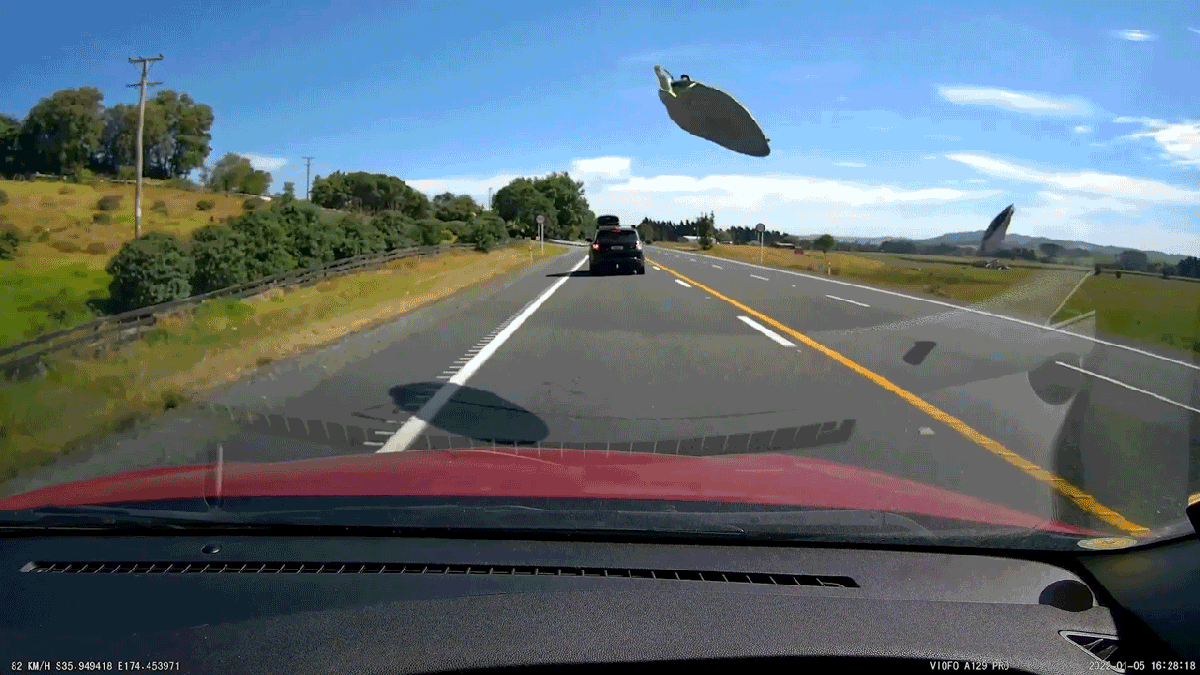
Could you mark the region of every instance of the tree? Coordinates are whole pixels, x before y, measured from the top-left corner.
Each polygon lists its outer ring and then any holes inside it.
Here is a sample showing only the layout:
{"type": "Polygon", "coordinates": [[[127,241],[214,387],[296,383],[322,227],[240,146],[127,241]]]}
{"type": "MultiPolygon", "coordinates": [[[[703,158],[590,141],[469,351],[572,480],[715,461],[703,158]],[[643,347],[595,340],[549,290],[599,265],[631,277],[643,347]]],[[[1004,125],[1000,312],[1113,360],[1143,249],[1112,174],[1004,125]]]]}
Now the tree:
{"type": "Polygon", "coordinates": [[[915,254],[917,250],[917,244],[910,240],[886,240],[880,244],[880,250],[885,253],[902,254],[915,254]]]}
{"type": "Polygon", "coordinates": [[[294,182],[285,182],[283,186],[283,193],[282,198],[285,203],[293,201],[295,198],[294,182]]]}
{"type": "Polygon", "coordinates": [[[469,221],[477,214],[483,211],[473,198],[467,195],[457,195],[447,192],[436,196],[432,200],[432,208],[434,217],[444,222],[459,221],[469,221]]]}
{"type": "Polygon", "coordinates": [[[348,209],[374,214],[387,210],[397,210],[414,219],[425,218],[430,212],[429,199],[397,177],[363,172],[357,172],[348,174],[338,171],[325,178],[315,177],[310,190],[310,198],[313,203],[326,208],[343,210],[348,209]]]}
{"type": "Polygon", "coordinates": [[[200,294],[225,288],[250,281],[245,246],[245,237],[238,231],[225,225],[211,224],[194,230],[192,234],[192,248],[195,267],[192,282],[193,294],[200,294]]]}
{"type": "Polygon", "coordinates": [[[573,181],[567,172],[555,172],[533,181],[533,187],[549,201],[553,213],[546,213],[545,234],[547,238],[565,239],[569,240],[578,238],[584,234],[592,214],[584,194],[585,192],[582,181],[573,181]]]}
{"type": "Polygon", "coordinates": [[[546,217],[545,229],[547,233],[554,232],[556,215],[552,200],[537,189],[533,181],[527,178],[518,178],[498,190],[494,198],[494,208],[497,215],[503,220],[507,222],[510,235],[516,237],[535,237],[538,231],[536,216],[543,213],[546,217]]]}
{"type": "Polygon", "coordinates": [[[1123,269],[1142,271],[1146,270],[1148,263],[1148,258],[1147,254],[1141,251],[1133,250],[1125,250],[1118,254],[1117,261],[1123,269]]]}
{"type": "Polygon", "coordinates": [[[235,192],[252,195],[260,195],[265,193],[271,182],[271,177],[269,173],[253,169],[249,160],[234,153],[228,153],[213,166],[207,183],[209,188],[215,191],[228,193],[235,192]]]}
{"type": "Polygon", "coordinates": [[[92,86],[76,89],[65,89],[39,101],[30,111],[21,128],[21,143],[27,162],[26,170],[57,174],[73,174],[76,170],[88,166],[100,148],[100,139],[104,124],[102,113],[103,94],[92,86]]]}
{"type": "Polygon", "coordinates": [[[704,250],[709,250],[713,247],[715,230],[715,213],[709,213],[703,214],[697,220],[697,228],[700,246],[704,250]]]}
{"type": "Polygon", "coordinates": [[[1060,257],[1064,254],[1065,250],[1061,245],[1051,242],[1046,242],[1039,244],[1038,248],[1044,258],[1048,260],[1052,260],[1060,257]]]}
{"type": "Polygon", "coordinates": [[[1182,276],[1192,278],[1200,278],[1200,258],[1193,256],[1188,256],[1178,263],[1176,269],[1177,276],[1182,276]]]}
{"type": "Polygon", "coordinates": [[[8,115],[0,114],[0,176],[11,177],[20,172],[24,163],[21,148],[20,136],[21,128],[21,120],[8,115]]]}
{"type": "Polygon", "coordinates": [[[249,212],[233,220],[229,225],[244,237],[248,273],[251,280],[279,273],[291,271],[297,268],[296,258],[291,252],[294,247],[294,241],[278,210],[269,209],[249,212]]]}
{"type": "Polygon", "coordinates": [[[828,251],[834,246],[835,240],[833,236],[829,234],[823,234],[814,241],[813,246],[824,253],[823,254],[827,256],[828,251]]]}

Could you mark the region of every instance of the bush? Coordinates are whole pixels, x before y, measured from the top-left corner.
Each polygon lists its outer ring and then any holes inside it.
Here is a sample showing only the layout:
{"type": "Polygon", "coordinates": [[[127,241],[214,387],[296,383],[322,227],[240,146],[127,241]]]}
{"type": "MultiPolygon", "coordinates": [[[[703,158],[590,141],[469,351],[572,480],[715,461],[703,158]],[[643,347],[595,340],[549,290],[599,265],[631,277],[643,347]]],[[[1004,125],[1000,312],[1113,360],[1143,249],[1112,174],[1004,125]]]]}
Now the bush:
{"type": "Polygon", "coordinates": [[[223,225],[206,225],[192,232],[192,254],[195,261],[195,268],[192,280],[192,294],[197,295],[244,283],[250,280],[245,247],[245,237],[239,232],[223,225]]]}
{"type": "Polygon", "coordinates": [[[136,180],[137,175],[136,172],[136,166],[131,166],[126,165],[118,167],[116,178],[119,180],[136,180]]]}
{"type": "Polygon", "coordinates": [[[356,215],[347,215],[337,224],[341,235],[334,245],[335,259],[342,259],[366,254],[379,253],[387,250],[387,239],[374,222],[356,215]]]}
{"type": "Polygon", "coordinates": [[[76,183],[83,184],[95,181],[95,176],[94,172],[86,168],[79,168],[72,176],[72,180],[76,183]]]}
{"type": "Polygon", "coordinates": [[[259,197],[251,197],[243,201],[243,209],[246,211],[253,211],[268,203],[259,197]]]}
{"type": "Polygon", "coordinates": [[[125,243],[120,250],[108,263],[106,270],[112,278],[109,288],[112,307],[117,313],[188,297],[191,293],[195,262],[187,246],[172,234],[158,232],[151,232],[139,238],[125,243]]]}
{"type": "Polygon", "coordinates": [[[198,210],[207,211],[213,209],[216,205],[215,201],[206,199],[204,200],[199,200],[196,205],[198,210]]]}
{"type": "Polygon", "coordinates": [[[333,262],[336,258],[336,253],[344,237],[343,229],[335,224],[326,224],[322,222],[318,210],[310,204],[292,201],[280,205],[275,211],[288,234],[291,245],[289,251],[296,261],[297,269],[305,269],[333,262]]]}
{"type": "Polygon", "coordinates": [[[76,191],[72,187],[64,185],[58,191],[58,195],[67,195],[72,194],[76,191]]]}
{"type": "Polygon", "coordinates": [[[108,247],[103,242],[92,242],[86,247],[85,252],[89,254],[99,255],[108,254],[108,247]]]}
{"type": "Polygon", "coordinates": [[[156,200],[151,208],[152,211],[158,212],[164,215],[169,215],[167,207],[165,201],[161,200],[156,200]]]}
{"type": "Polygon", "coordinates": [[[1102,274],[1102,269],[1101,265],[1097,264],[1096,264],[1094,268],[1094,272],[1097,276],[1102,274]]]}
{"type": "Polygon", "coordinates": [[[244,246],[247,262],[247,272],[251,280],[279,273],[291,271],[297,268],[296,258],[291,253],[294,243],[288,228],[284,224],[279,212],[271,210],[261,210],[247,213],[232,220],[229,226],[245,238],[244,246]]]}
{"type": "Polygon", "coordinates": [[[387,250],[395,250],[414,247],[414,239],[410,236],[415,230],[415,222],[408,216],[398,211],[385,211],[376,216],[373,222],[385,240],[387,250]]]}
{"type": "Polygon", "coordinates": [[[103,211],[114,211],[119,209],[121,205],[122,195],[106,195],[99,200],[97,204],[97,209],[103,211]]]}
{"type": "Polygon", "coordinates": [[[0,189],[0,205],[7,205],[9,202],[9,196],[4,190],[0,189]]]}
{"type": "Polygon", "coordinates": [[[50,231],[43,231],[37,236],[36,241],[42,243],[47,242],[50,238],[50,231]]]}
{"type": "Polygon", "coordinates": [[[112,215],[106,212],[97,212],[93,214],[92,219],[94,223],[104,225],[112,224],[112,215]]]}
{"type": "Polygon", "coordinates": [[[179,177],[173,177],[163,182],[163,186],[168,188],[175,189],[193,191],[199,190],[201,186],[185,178],[179,177]]]}
{"type": "Polygon", "coordinates": [[[20,238],[18,234],[10,230],[6,230],[0,233],[0,260],[10,260],[14,258],[17,249],[20,243],[20,238]]]}
{"type": "Polygon", "coordinates": [[[52,247],[61,252],[68,253],[72,253],[80,251],[80,246],[75,242],[63,240],[57,240],[51,243],[52,247]]]}
{"type": "Polygon", "coordinates": [[[1121,270],[1117,270],[1114,272],[1114,276],[1117,278],[1121,278],[1122,274],[1121,270]]]}

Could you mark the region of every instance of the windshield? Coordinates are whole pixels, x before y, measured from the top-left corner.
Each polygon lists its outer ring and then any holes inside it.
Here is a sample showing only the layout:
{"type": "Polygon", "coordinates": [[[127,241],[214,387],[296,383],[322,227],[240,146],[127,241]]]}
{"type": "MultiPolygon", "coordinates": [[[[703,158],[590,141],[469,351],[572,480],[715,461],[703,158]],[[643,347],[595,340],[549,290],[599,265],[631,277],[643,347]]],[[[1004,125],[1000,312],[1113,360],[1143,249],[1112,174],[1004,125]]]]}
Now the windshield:
{"type": "Polygon", "coordinates": [[[827,541],[937,541],[970,548],[1123,548],[1181,535],[1189,496],[1200,493],[1200,133],[1193,76],[1200,30],[1193,3],[1038,3],[1025,8],[906,2],[861,9],[772,2],[747,8],[628,5],[494,6],[326,7],[302,2],[272,13],[243,8],[203,15],[174,6],[141,17],[131,43],[129,18],[95,5],[44,21],[37,6],[6,9],[12,32],[0,103],[0,526],[368,525],[593,531],[827,541]]]}

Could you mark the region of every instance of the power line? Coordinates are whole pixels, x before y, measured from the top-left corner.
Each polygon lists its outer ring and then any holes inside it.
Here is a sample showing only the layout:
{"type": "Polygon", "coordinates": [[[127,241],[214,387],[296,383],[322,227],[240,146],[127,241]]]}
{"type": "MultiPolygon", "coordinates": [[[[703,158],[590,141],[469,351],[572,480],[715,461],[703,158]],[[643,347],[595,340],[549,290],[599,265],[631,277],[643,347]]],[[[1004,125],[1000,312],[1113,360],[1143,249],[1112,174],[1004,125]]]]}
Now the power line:
{"type": "Polygon", "coordinates": [[[307,161],[306,168],[306,200],[309,200],[310,195],[309,192],[309,179],[311,164],[313,157],[302,157],[307,161]]]}
{"type": "Polygon", "coordinates": [[[140,237],[143,187],[143,146],[145,95],[147,86],[156,86],[163,82],[146,82],[151,62],[164,60],[161,54],[156,57],[129,58],[130,64],[141,64],[141,77],[139,83],[126,85],[130,87],[139,87],[138,123],[136,141],[136,179],[135,202],[135,238],[140,237]]]}

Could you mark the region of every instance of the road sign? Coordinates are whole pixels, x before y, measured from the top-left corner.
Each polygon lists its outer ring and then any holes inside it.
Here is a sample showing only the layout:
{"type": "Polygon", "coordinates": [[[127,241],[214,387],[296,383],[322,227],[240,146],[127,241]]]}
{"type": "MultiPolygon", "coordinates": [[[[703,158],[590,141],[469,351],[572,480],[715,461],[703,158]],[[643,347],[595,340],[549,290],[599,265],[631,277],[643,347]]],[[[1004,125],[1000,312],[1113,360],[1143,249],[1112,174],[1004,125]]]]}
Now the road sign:
{"type": "Polygon", "coordinates": [[[761,233],[765,231],[765,225],[762,223],[760,223],[756,225],[756,231],[760,233],[761,233]]]}
{"type": "Polygon", "coordinates": [[[545,216],[540,214],[536,216],[536,220],[537,224],[541,225],[544,224],[545,220],[545,216]]]}

